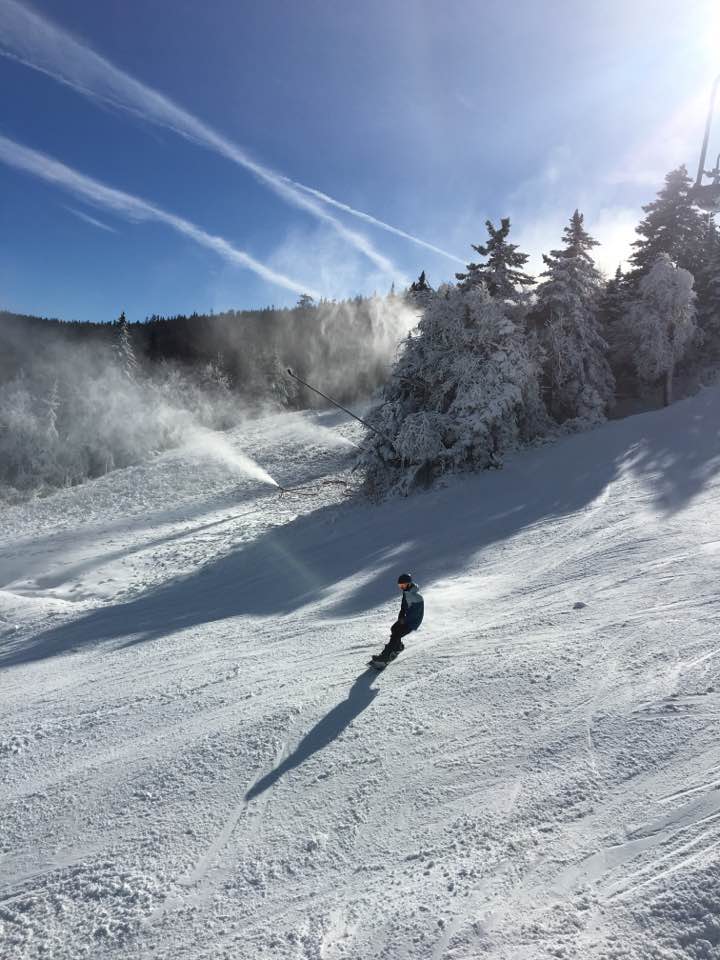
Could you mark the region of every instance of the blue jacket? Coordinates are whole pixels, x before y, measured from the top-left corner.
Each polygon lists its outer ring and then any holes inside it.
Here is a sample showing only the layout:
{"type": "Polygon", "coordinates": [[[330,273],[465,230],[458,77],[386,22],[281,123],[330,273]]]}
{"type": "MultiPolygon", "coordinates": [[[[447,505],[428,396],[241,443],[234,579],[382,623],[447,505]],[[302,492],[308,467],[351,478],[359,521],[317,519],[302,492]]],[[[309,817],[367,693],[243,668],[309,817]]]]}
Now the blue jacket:
{"type": "Polygon", "coordinates": [[[399,615],[398,622],[403,623],[412,630],[416,630],[420,625],[423,619],[424,613],[424,601],[422,596],[419,592],[416,584],[412,583],[408,589],[403,591],[402,601],[399,615]]]}

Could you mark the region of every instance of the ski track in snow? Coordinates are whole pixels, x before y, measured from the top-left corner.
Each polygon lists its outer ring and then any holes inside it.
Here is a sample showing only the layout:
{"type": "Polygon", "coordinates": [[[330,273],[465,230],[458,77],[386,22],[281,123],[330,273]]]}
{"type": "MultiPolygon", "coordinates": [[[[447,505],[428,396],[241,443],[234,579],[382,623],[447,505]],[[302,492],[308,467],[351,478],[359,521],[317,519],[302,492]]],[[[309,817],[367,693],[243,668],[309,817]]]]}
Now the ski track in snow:
{"type": "Polygon", "coordinates": [[[284,495],[183,450],[0,514],[0,954],[9,960],[99,958],[381,960],[542,960],[546,958],[691,960],[720,956],[720,671],[718,574],[720,561],[719,392],[708,390],[666,411],[642,415],[515,456],[501,472],[451,479],[444,488],[376,508],[344,501],[356,425],[333,413],[273,415],[248,424],[227,436],[291,491],[284,495]],[[366,669],[367,656],[383,644],[398,603],[393,582],[400,568],[415,572],[427,600],[427,620],[399,659],[380,675],[366,669]]]}

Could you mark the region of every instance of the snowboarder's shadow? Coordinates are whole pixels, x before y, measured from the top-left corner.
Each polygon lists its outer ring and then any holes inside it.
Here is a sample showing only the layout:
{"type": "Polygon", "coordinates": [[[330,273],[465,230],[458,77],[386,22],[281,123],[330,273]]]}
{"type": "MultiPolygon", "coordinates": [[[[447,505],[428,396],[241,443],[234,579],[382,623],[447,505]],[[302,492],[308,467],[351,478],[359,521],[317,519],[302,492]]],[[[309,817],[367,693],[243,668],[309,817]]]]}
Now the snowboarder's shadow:
{"type": "Polygon", "coordinates": [[[253,800],[272,786],[287,772],[299,766],[317,752],[323,749],[339,737],[355,718],[359,716],[371,703],[379,691],[372,687],[373,680],[378,676],[376,671],[368,667],[355,681],[350,689],[346,698],[338,704],[305,735],[292,753],[285,758],[280,764],[254,784],[245,795],[245,802],[253,800]]]}

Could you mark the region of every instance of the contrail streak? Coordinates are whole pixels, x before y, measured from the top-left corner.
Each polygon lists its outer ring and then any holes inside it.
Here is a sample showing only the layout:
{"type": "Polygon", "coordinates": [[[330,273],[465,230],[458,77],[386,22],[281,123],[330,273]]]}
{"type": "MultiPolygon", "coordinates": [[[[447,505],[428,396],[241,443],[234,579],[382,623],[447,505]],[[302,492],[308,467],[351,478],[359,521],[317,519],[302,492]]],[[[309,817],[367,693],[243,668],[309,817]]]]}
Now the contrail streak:
{"type": "Polygon", "coordinates": [[[116,233],[117,231],[113,228],[91,216],[86,213],[69,206],[64,205],[64,209],[71,213],[78,218],[98,228],[108,232],[116,233]]]}
{"type": "Polygon", "coordinates": [[[305,186],[257,162],[243,148],[215,130],[159,92],[135,79],[77,40],[70,34],[14,0],[0,0],[0,54],[18,61],[45,74],[87,96],[169,129],[189,140],[213,150],[247,170],[287,202],[326,223],[381,270],[404,283],[406,279],[388,258],[379,253],[366,237],[347,227],[324,208],[329,205],[366,222],[461,263],[460,258],[316,190],[305,186]]]}
{"type": "Polygon", "coordinates": [[[341,202],[322,192],[292,180],[295,187],[319,199],[324,203],[354,216],[371,225],[410,241],[431,251],[450,259],[459,264],[466,266],[466,260],[448,252],[437,246],[414,236],[385,222],[341,202]]]}
{"type": "Polygon", "coordinates": [[[138,197],[112,188],[67,166],[47,155],[23,146],[12,140],[0,135],[0,162],[34,175],[43,180],[57,185],[96,206],[110,210],[132,221],[155,221],[165,224],[177,232],[212,250],[231,264],[249,269],[265,280],[297,293],[307,292],[317,299],[319,294],[266,266],[243,251],[236,248],[223,238],[208,233],[196,225],[138,197]]]}

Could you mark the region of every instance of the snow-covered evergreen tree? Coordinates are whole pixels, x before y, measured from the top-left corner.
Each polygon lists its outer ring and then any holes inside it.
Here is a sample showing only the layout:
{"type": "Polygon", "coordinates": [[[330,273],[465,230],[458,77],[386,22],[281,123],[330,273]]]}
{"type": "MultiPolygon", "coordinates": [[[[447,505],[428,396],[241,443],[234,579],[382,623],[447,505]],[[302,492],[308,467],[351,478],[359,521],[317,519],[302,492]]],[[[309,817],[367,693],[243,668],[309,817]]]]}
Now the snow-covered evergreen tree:
{"type": "Polygon", "coordinates": [[[456,277],[462,290],[468,290],[480,284],[484,284],[491,296],[501,299],[518,300],[524,290],[535,283],[534,279],[522,270],[530,256],[517,250],[517,245],[507,242],[510,226],[510,218],[502,218],[500,228],[495,228],[490,220],[485,221],[489,239],[485,245],[471,245],[474,250],[487,259],[485,263],[468,263],[465,273],[456,273],[456,277]]]}
{"type": "Polygon", "coordinates": [[[638,374],[647,382],[656,382],[662,378],[664,391],[664,404],[669,405],[672,401],[673,378],[677,363],[682,359],[696,334],[695,312],[695,297],[692,273],[673,264],[669,256],[663,253],[659,256],[649,272],[639,282],[639,296],[632,308],[635,332],[637,336],[636,359],[638,374]]]}
{"type": "Polygon", "coordinates": [[[293,409],[299,407],[300,387],[297,382],[288,376],[287,371],[287,364],[282,362],[277,354],[274,354],[271,362],[271,379],[274,399],[280,402],[283,406],[293,409]]]}
{"type": "Polygon", "coordinates": [[[523,307],[492,298],[482,284],[466,290],[448,286],[440,288],[427,307],[416,331],[406,342],[381,401],[369,414],[369,421],[377,432],[368,434],[360,463],[364,470],[367,493],[376,497],[391,491],[406,493],[417,484],[426,484],[444,472],[500,466],[504,452],[537,435],[545,421],[539,393],[539,370],[531,355],[525,330],[523,307]]]}
{"type": "Polygon", "coordinates": [[[58,380],[55,379],[52,387],[44,402],[46,409],[47,424],[46,427],[46,434],[50,445],[54,445],[59,440],[59,435],[57,425],[58,412],[60,407],[60,397],[58,380]]]}
{"type": "Polygon", "coordinates": [[[427,281],[425,270],[423,270],[416,281],[413,281],[407,291],[405,297],[408,302],[416,306],[424,308],[433,295],[433,289],[427,281]]]}
{"type": "Polygon", "coordinates": [[[564,247],[542,256],[547,268],[541,275],[547,278],[537,288],[537,302],[533,312],[545,358],[544,369],[544,387],[548,411],[557,422],[579,419],[592,423],[603,420],[614,395],[614,379],[606,357],[608,347],[600,332],[599,304],[603,288],[603,279],[589,252],[599,243],[584,228],[583,215],[576,209],[563,233],[564,247]]]}
{"type": "Polygon", "coordinates": [[[119,365],[123,373],[129,380],[134,381],[137,374],[138,364],[134,351],[129,331],[129,327],[124,310],[116,322],[117,333],[116,336],[116,354],[119,365]]]}
{"type": "Polygon", "coordinates": [[[283,363],[275,350],[268,349],[257,352],[253,358],[252,367],[252,375],[248,384],[251,397],[253,401],[261,405],[268,403],[292,408],[297,406],[300,389],[296,381],[289,377],[287,370],[287,364],[283,363]]]}
{"type": "Polygon", "coordinates": [[[702,254],[700,249],[705,231],[706,216],[694,205],[691,195],[692,182],[684,164],[666,175],[665,184],[655,200],[643,207],[646,216],[635,230],[641,238],[633,242],[635,249],[631,259],[635,269],[631,275],[635,282],[652,269],[661,254],[666,254],[674,265],[689,270],[695,277],[702,266],[702,254]]]}
{"type": "Polygon", "coordinates": [[[215,392],[228,393],[231,388],[231,380],[225,368],[225,362],[222,353],[219,351],[215,358],[204,365],[201,372],[200,379],[201,383],[215,392]]]}

